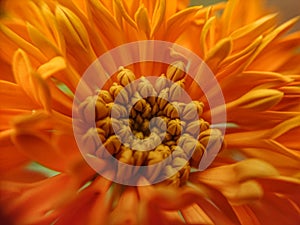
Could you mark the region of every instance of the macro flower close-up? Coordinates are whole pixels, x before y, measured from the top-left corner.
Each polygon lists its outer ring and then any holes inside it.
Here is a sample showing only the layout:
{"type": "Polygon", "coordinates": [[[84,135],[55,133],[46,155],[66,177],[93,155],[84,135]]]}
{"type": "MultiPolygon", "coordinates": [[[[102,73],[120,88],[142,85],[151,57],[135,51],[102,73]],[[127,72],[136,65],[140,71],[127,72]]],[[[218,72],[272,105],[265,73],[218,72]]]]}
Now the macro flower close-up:
{"type": "Polygon", "coordinates": [[[0,2],[0,172],[0,225],[181,225],[186,224],[211,225],[300,225],[300,45],[299,16],[283,20],[280,10],[275,10],[262,0],[243,1],[239,0],[217,1],[213,4],[197,3],[186,0],[5,0],[0,2]]]}

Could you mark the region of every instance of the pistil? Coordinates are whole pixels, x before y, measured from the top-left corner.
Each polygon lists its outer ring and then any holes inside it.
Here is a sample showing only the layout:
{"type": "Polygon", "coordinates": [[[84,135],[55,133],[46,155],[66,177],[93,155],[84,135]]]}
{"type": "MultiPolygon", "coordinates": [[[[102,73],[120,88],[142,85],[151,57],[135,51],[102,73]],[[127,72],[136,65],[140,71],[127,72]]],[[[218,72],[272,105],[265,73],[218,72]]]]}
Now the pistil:
{"type": "MultiPolygon", "coordinates": [[[[121,67],[117,75],[118,82],[113,83],[109,90],[104,90],[98,91],[96,96],[87,98],[80,106],[79,109],[84,118],[88,118],[88,109],[90,108],[91,100],[95,101],[95,121],[97,134],[102,143],[97,146],[95,139],[87,135],[82,136],[87,142],[94,141],[89,152],[100,158],[105,156],[103,155],[104,148],[114,157],[121,162],[127,164],[135,166],[149,166],[164,162],[159,168],[153,169],[149,169],[149,179],[159,176],[165,177],[164,181],[159,183],[162,185],[168,185],[181,186],[188,180],[191,166],[197,168],[205,152],[210,138],[217,143],[221,140],[221,132],[216,129],[212,129],[207,121],[201,118],[203,110],[204,104],[197,100],[187,103],[181,102],[179,97],[184,87],[186,75],[184,71],[184,65],[180,62],[176,62],[169,66],[166,72],[166,76],[163,74],[153,83],[145,77],[140,77],[140,81],[136,87],[130,85],[136,80],[136,76],[131,70],[121,67]],[[167,82],[168,79],[172,81],[171,84],[167,82]],[[115,111],[112,118],[112,109],[115,111]],[[196,114],[192,112],[196,108],[196,114]],[[181,109],[182,115],[178,113],[181,109]],[[195,137],[195,133],[200,134],[195,137]]],[[[117,171],[118,176],[122,176],[122,171],[117,171]]]]}

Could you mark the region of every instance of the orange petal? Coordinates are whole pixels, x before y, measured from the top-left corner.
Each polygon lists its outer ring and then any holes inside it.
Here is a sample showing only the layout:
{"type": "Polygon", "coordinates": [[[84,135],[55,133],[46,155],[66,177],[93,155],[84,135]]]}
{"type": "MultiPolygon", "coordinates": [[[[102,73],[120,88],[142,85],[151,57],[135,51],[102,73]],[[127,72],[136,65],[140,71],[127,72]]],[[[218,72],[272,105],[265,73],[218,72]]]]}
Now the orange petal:
{"type": "MultiPolygon", "coordinates": [[[[27,157],[18,150],[12,144],[8,146],[1,146],[0,157],[0,170],[1,178],[4,178],[4,175],[9,172],[7,171],[12,171],[21,167],[25,165],[29,162],[29,158],[27,157]]],[[[0,132],[0,140],[3,141],[3,132],[0,132]]]]}
{"type": "Polygon", "coordinates": [[[16,130],[49,130],[53,128],[53,122],[49,114],[45,113],[45,111],[35,111],[15,117],[11,124],[16,130]]]}
{"type": "Polygon", "coordinates": [[[257,60],[253,61],[251,67],[257,70],[270,71],[289,71],[288,73],[292,74],[292,72],[296,74],[300,72],[293,72],[292,69],[293,68],[297,69],[297,64],[294,64],[291,69],[285,70],[281,70],[281,68],[285,68],[287,64],[289,64],[296,58],[297,54],[297,50],[296,50],[299,45],[300,41],[300,36],[298,31],[297,33],[291,34],[286,37],[283,37],[274,41],[270,43],[270,45],[266,47],[256,59],[257,60]],[[277,57],[279,55],[282,57],[277,57]]]}
{"type": "MultiPolygon", "coordinates": [[[[11,52],[13,52],[19,48],[22,48],[37,60],[41,62],[47,61],[44,55],[40,52],[40,50],[27,41],[22,37],[20,36],[8,27],[2,24],[0,24],[0,31],[4,36],[4,37],[8,39],[2,43],[2,41],[1,40],[1,45],[6,42],[6,46],[2,48],[10,50],[12,49],[15,50],[11,52]]],[[[11,58],[5,58],[9,61],[7,62],[11,62],[11,58]]],[[[14,54],[9,54],[9,56],[12,56],[14,54]]],[[[23,28],[24,30],[24,25],[23,28]]],[[[0,37],[2,40],[1,36],[0,37]]]]}
{"type": "MultiPolygon", "coordinates": [[[[101,1],[89,0],[90,4],[91,18],[95,23],[96,26],[106,40],[108,46],[113,45],[113,46],[117,46],[123,43],[124,34],[121,30],[120,26],[115,19],[112,14],[105,6],[101,1]],[[115,38],[110,38],[113,37],[115,38]]],[[[120,14],[116,14],[117,17],[120,14]]],[[[105,46],[104,44],[101,45],[105,46]]]]}
{"type": "Polygon", "coordinates": [[[32,40],[34,45],[39,47],[39,48],[44,55],[49,59],[62,54],[58,48],[53,44],[52,44],[50,39],[43,34],[36,28],[30,24],[27,24],[27,28],[31,39],[32,40]]]}
{"type": "Polygon", "coordinates": [[[264,37],[262,43],[259,47],[255,53],[251,58],[251,59],[248,63],[249,68],[251,68],[251,65],[250,65],[263,50],[275,39],[284,33],[292,27],[299,19],[300,18],[295,18],[290,20],[278,27],[274,30],[268,34],[264,37]]]}
{"type": "Polygon", "coordinates": [[[46,80],[47,79],[54,75],[56,73],[62,70],[66,69],[67,66],[66,65],[65,58],[64,58],[60,56],[59,56],[51,58],[47,63],[45,63],[38,68],[37,72],[42,75],[41,76],[41,77],[46,80]]]}
{"type": "Polygon", "coordinates": [[[190,2],[189,0],[176,0],[177,4],[177,9],[180,10],[178,11],[183,10],[189,6],[190,2]]]}
{"type": "Polygon", "coordinates": [[[263,194],[262,188],[252,179],[263,177],[275,176],[279,174],[276,169],[269,164],[257,159],[249,159],[231,165],[221,166],[203,171],[200,173],[195,173],[190,176],[191,181],[198,183],[202,182],[206,184],[211,185],[220,191],[232,202],[238,204],[257,199],[261,198],[263,194]]]}
{"type": "Polygon", "coordinates": [[[27,55],[24,51],[20,50],[19,50],[15,53],[13,61],[13,69],[16,81],[24,90],[27,94],[28,96],[32,97],[39,103],[47,110],[50,111],[51,107],[51,100],[50,91],[47,85],[44,80],[40,77],[40,75],[34,72],[30,63],[29,59],[27,55]]]}
{"type": "Polygon", "coordinates": [[[249,206],[252,210],[260,222],[260,224],[269,225],[280,225],[284,224],[289,225],[294,225],[299,223],[300,221],[300,216],[299,211],[297,211],[291,202],[287,199],[283,197],[269,194],[265,196],[262,200],[254,203],[249,206]],[[270,212],[272,212],[272,216],[271,218],[267,216],[270,212]]]}
{"type": "Polygon", "coordinates": [[[262,6],[262,4],[260,0],[254,0],[248,3],[244,1],[236,0],[229,0],[221,17],[222,37],[226,37],[228,35],[233,31],[237,30],[237,29],[245,24],[248,24],[257,19],[263,15],[265,10],[262,6]],[[245,12],[249,12],[250,13],[245,13],[245,12]],[[238,18],[240,19],[235,19],[238,18]]]}
{"type": "Polygon", "coordinates": [[[263,160],[268,163],[270,164],[278,170],[281,174],[292,175],[296,173],[299,169],[300,166],[299,159],[292,158],[282,154],[273,150],[256,148],[248,148],[244,149],[240,149],[239,151],[240,151],[245,155],[250,158],[254,158],[253,157],[263,160]]]}
{"type": "Polygon", "coordinates": [[[259,19],[236,30],[230,35],[234,41],[234,48],[236,49],[240,49],[244,48],[246,43],[248,43],[249,40],[253,40],[260,36],[264,34],[264,32],[268,32],[268,30],[276,25],[276,18],[277,14],[270,14],[259,19]]]}
{"type": "Polygon", "coordinates": [[[73,194],[73,200],[66,203],[64,207],[60,209],[60,215],[56,222],[57,225],[63,225],[67,224],[80,225],[84,224],[95,225],[104,225],[108,224],[107,215],[109,205],[107,205],[107,200],[106,198],[108,189],[110,186],[110,182],[101,177],[97,177],[90,185],[79,192],[73,194]]]}
{"type": "Polygon", "coordinates": [[[187,20],[182,20],[182,18],[192,18],[204,7],[202,6],[193,6],[195,7],[190,7],[181,11],[180,11],[175,14],[170,18],[169,18],[167,22],[166,33],[169,34],[173,31],[172,33],[172,37],[169,37],[171,41],[172,40],[176,40],[182,31],[183,30],[186,28],[186,24],[191,21],[187,20]]]}
{"type": "Polygon", "coordinates": [[[70,198],[77,192],[69,176],[65,174],[61,174],[54,177],[49,178],[41,181],[30,184],[11,182],[2,182],[0,192],[3,197],[1,200],[1,205],[6,204],[5,212],[14,219],[13,221],[17,224],[48,224],[52,222],[58,216],[55,210],[56,208],[60,207],[67,202],[69,202],[70,198]],[[44,200],[47,195],[47,201],[44,200]]]}
{"type": "Polygon", "coordinates": [[[135,14],[135,18],[137,25],[140,31],[141,30],[145,34],[148,39],[150,38],[150,34],[151,30],[149,18],[147,10],[143,5],[141,5],[135,14]]]}
{"type": "Polygon", "coordinates": [[[21,115],[24,115],[29,113],[31,112],[27,110],[17,109],[0,109],[0,121],[4,121],[0,124],[0,130],[6,130],[11,128],[12,126],[12,124],[11,124],[15,117],[17,117],[21,115]]]}
{"type": "Polygon", "coordinates": [[[232,45],[232,41],[230,38],[227,38],[220,40],[213,48],[209,50],[205,59],[205,61],[212,71],[216,72],[218,68],[218,65],[231,53],[232,45]]]}
{"type": "Polygon", "coordinates": [[[270,192],[274,193],[283,194],[298,202],[299,205],[300,201],[300,194],[298,190],[299,190],[300,186],[300,180],[296,178],[281,176],[273,178],[262,178],[258,179],[258,181],[264,189],[266,192],[270,192]]]}
{"type": "Polygon", "coordinates": [[[120,224],[124,223],[133,224],[138,224],[137,222],[138,216],[138,212],[135,211],[139,209],[138,203],[139,199],[135,188],[131,187],[128,187],[122,194],[115,209],[111,212],[109,221],[113,224],[120,224]],[[134,209],[136,210],[131,210],[134,209]]]}
{"type": "Polygon", "coordinates": [[[133,28],[137,29],[137,25],[133,19],[132,19],[128,13],[125,8],[122,0],[115,0],[116,5],[120,11],[120,12],[127,23],[133,27],[133,28]]]}
{"type": "Polygon", "coordinates": [[[57,6],[56,9],[55,14],[58,22],[61,27],[65,37],[69,44],[73,45],[74,46],[80,46],[83,50],[87,51],[88,50],[90,45],[88,35],[86,30],[84,26],[78,17],[69,9],[65,7],[59,6],[57,6]]]}
{"type": "Polygon", "coordinates": [[[228,110],[232,110],[239,107],[249,109],[254,109],[259,111],[263,111],[270,108],[275,105],[279,103],[283,96],[283,93],[277,90],[271,89],[255,89],[250,91],[238,99],[234,101],[227,104],[227,106],[228,110]]]}
{"type": "Polygon", "coordinates": [[[166,7],[166,0],[156,0],[156,3],[152,17],[152,22],[151,27],[152,25],[151,35],[149,36],[153,37],[154,33],[155,34],[162,24],[163,21],[165,17],[166,7]]]}
{"type": "Polygon", "coordinates": [[[210,46],[208,42],[208,39],[209,33],[212,29],[214,21],[215,23],[216,17],[210,17],[205,23],[202,29],[201,35],[200,38],[200,44],[201,48],[200,57],[206,58],[207,57],[207,53],[210,46]]]}
{"type": "Polygon", "coordinates": [[[297,116],[295,117],[283,122],[265,134],[266,139],[267,138],[271,138],[275,139],[282,135],[288,131],[300,126],[300,116],[297,116]]]}
{"type": "Polygon", "coordinates": [[[1,104],[0,108],[11,109],[18,109],[23,110],[21,109],[31,110],[35,109],[39,106],[31,100],[22,89],[17,85],[16,84],[1,80],[0,83],[0,88],[1,104]]]}
{"type": "Polygon", "coordinates": [[[250,209],[248,205],[236,205],[238,206],[234,206],[234,211],[235,209],[236,214],[241,222],[241,224],[242,224],[261,225],[261,224],[257,218],[254,212],[250,209]]]}
{"type": "MultiPolygon", "coordinates": [[[[2,72],[1,72],[0,76],[0,80],[8,81],[10,82],[14,82],[13,74],[11,70],[11,66],[10,63],[4,61],[1,56],[1,52],[0,54],[0,67],[2,72]]],[[[2,50],[2,47],[0,43],[0,47],[2,50]]]]}
{"type": "Polygon", "coordinates": [[[213,223],[210,218],[206,215],[205,211],[198,206],[197,204],[193,204],[192,206],[182,209],[181,212],[185,220],[188,224],[213,224],[213,223]]]}
{"type": "Polygon", "coordinates": [[[20,150],[27,156],[34,161],[36,161],[45,166],[57,171],[61,171],[65,170],[66,159],[63,159],[61,155],[57,151],[56,147],[48,140],[43,136],[39,134],[32,132],[26,131],[28,132],[18,132],[12,137],[13,141],[20,150]]]}

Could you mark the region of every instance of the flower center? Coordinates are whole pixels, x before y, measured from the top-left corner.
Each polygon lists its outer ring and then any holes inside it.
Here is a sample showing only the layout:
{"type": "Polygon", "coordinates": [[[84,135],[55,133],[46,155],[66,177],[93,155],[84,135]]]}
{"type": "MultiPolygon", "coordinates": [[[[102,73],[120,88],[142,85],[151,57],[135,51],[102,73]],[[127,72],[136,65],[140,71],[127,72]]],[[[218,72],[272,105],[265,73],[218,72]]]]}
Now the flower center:
{"type": "MultiPolygon", "coordinates": [[[[211,138],[216,141],[221,141],[221,133],[219,130],[210,128],[210,124],[201,118],[204,104],[198,101],[185,102],[182,98],[182,91],[184,87],[186,73],[177,67],[181,66],[180,62],[175,62],[178,64],[170,65],[166,72],[166,76],[162,75],[153,81],[144,76],[138,79],[130,69],[120,68],[117,77],[118,82],[113,83],[109,90],[99,90],[96,97],[96,104],[95,117],[97,134],[103,144],[99,145],[96,140],[92,140],[94,144],[89,151],[98,157],[103,159],[103,154],[104,148],[115,158],[119,161],[126,164],[137,166],[149,166],[166,161],[159,168],[154,171],[149,171],[149,179],[158,176],[162,176],[166,178],[161,184],[180,186],[186,183],[188,179],[191,167],[197,168],[202,158],[205,153],[208,142],[211,138]]],[[[80,105],[79,110],[84,115],[88,116],[87,106],[91,103],[89,98],[80,105]]],[[[87,142],[91,142],[91,136],[85,135],[87,142]]],[[[126,172],[118,171],[120,176],[126,176],[126,172]]]]}

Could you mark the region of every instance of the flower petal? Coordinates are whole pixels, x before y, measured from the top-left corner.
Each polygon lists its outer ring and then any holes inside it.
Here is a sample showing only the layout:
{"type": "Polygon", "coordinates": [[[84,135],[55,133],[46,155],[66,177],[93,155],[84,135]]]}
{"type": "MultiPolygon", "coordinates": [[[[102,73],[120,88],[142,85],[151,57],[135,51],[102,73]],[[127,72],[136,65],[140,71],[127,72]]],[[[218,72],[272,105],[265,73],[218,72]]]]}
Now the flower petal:
{"type": "Polygon", "coordinates": [[[215,15],[214,17],[209,18],[205,23],[202,29],[201,35],[200,37],[200,41],[201,51],[200,56],[204,56],[202,57],[205,58],[207,57],[207,53],[208,49],[212,46],[209,46],[208,39],[209,33],[212,29],[213,25],[214,22],[215,24],[216,19],[215,15]]]}
{"type": "Polygon", "coordinates": [[[130,224],[138,224],[137,221],[138,217],[136,212],[131,210],[133,209],[131,208],[136,208],[137,210],[139,209],[138,204],[138,196],[135,188],[131,187],[128,187],[123,193],[118,202],[118,204],[115,209],[111,212],[109,221],[110,219],[111,224],[115,224],[116,225],[125,223],[130,224]]]}
{"type": "Polygon", "coordinates": [[[296,17],[296,18],[290,20],[278,27],[274,30],[268,34],[264,37],[262,43],[259,47],[255,53],[251,58],[251,59],[248,63],[249,68],[251,68],[251,64],[260,53],[275,39],[279,36],[281,35],[291,28],[291,27],[300,19],[296,17]]]}
{"type": "Polygon", "coordinates": [[[13,143],[11,143],[11,136],[12,132],[13,131],[10,130],[6,131],[1,131],[0,134],[1,147],[0,156],[0,170],[1,178],[4,178],[3,174],[4,175],[17,169],[29,162],[29,159],[23,154],[13,146],[13,143]]]}
{"type": "MultiPolygon", "coordinates": [[[[42,62],[46,61],[46,59],[44,55],[40,52],[38,48],[37,48],[27,41],[22,37],[17,34],[12,30],[8,27],[2,24],[0,24],[0,31],[4,36],[4,37],[8,38],[8,42],[7,40],[0,43],[6,43],[7,45],[8,46],[2,48],[4,49],[9,48],[7,49],[12,50],[13,48],[13,52],[19,48],[22,48],[37,60],[42,62]]],[[[11,58],[7,58],[8,62],[12,61],[11,60],[11,58]]],[[[11,53],[10,56],[12,55],[11,53]]]]}
{"type": "Polygon", "coordinates": [[[143,31],[148,39],[150,38],[150,34],[151,30],[147,9],[142,5],[143,6],[140,6],[135,15],[135,19],[138,27],[141,31],[143,31]]]}
{"type": "Polygon", "coordinates": [[[115,0],[116,5],[120,11],[120,12],[127,23],[133,27],[133,28],[137,29],[137,24],[135,22],[130,16],[126,10],[122,1],[123,0],[115,0]]]}
{"type": "Polygon", "coordinates": [[[224,37],[228,35],[233,31],[237,30],[237,29],[245,24],[248,24],[255,20],[259,18],[264,14],[265,14],[265,11],[260,0],[254,0],[250,2],[247,3],[243,1],[237,0],[229,0],[223,13],[221,19],[222,22],[220,26],[221,26],[222,36],[224,37]],[[245,11],[250,12],[252,13],[244,13],[245,11]],[[240,19],[235,19],[238,18],[240,19]]]}
{"type": "Polygon", "coordinates": [[[286,121],[285,121],[269,131],[265,134],[266,139],[267,138],[270,138],[275,139],[282,135],[288,131],[300,126],[300,116],[297,116],[293,118],[286,121]]]}
{"type": "Polygon", "coordinates": [[[260,222],[260,224],[269,225],[282,225],[280,224],[293,225],[298,224],[300,221],[300,216],[299,211],[297,211],[291,202],[283,197],[269,194],[264,197],[261,201],[257,202],[256,202],[250,206],[249,206],[253,211],[260,222]],[[269,212],[272,212],[272,220],[266,216],[269,212]]]}
{"type": "Polygon", "coordinates": [[[249,109],[261,111],[263,111],[270,108],[275,105],[279,103],[283,96],[283,93],[277,90],[271,89],[259,89],[255,90],[255,89],[250,91],[238,99],[234,101],[227,104],[227,106],[228,110],[232,110],[234,108],[240,108],[238,107],[249,109]]]}
{"type": "Polygon", "coordinates": [[[90,4],[91,18],[92,22],[93,20],[98,29],[105,38],[107,42],[107,46],[114,45],[112,46],[117,46],[123,43],[124,41],[124,35],[121,30],[120,25],[117,23],[116,18],[114,18],[112,14],[105,6],[101,1],[89,0],[90,4]],[[115,38],[110,38],[113,37],[115,38]]]}
{"type": "Polygon", "coordinates": [[[31,24],[27,24],[27,26],[28,32],[32,41],[35,46],[39,46],[40,49],[47,58],[52,58],[58,55],[60,55],[62,54],[59,49],[52,44],[50,40],[33,26],[31,24]]]}
{"type": "Polygon", "coordinates": [[[192,18],[204,7],[202,6],[193,6],[195,7],[190,7],[181,11],[178,12],[168,19],[167,24],[166,31],[164,31],[168,34],[169,34],[173,33],[167,38],[171,41],[173,41],[177,39],[178,37],[186,27],[187,24],[190,23],[191,18],[192,18]],[[182,19],[183,17],[187,19],[183,21],[182,19]]]}
{"type": "Polygon", "coordinates": [[[1,80],[0,83],[0,95],[2,100],[1,103],[1,108],[10,109],[23,109],[30,110],[34,109],[38,107],[38,105],[31,100],[22,89],[17,85],[16,84],[1,80]]]}
{"type": "Polygon", "coordinates": [[[73,224],[76,225],[88,224],[89,225],[104,225],[108,224],[107,216],[108,210],[108,206],[106,196],[109,186],[110,188],[111,182],[101,177],[97,177],[90,185],[79,192],[73,193],[73,197],[65,206],[60,209],[60,215],[56,222],[57,225],[73,224]]]}
{"type": "Polygon", "coordinates": [[[219,190],[232,202],[238,204],[257,199],[261,198],[263,194],[262,188],[252,179],[263,177],[275,176],[279,174],[276,169],[269,164],[257,159],[249,159],[236,163],[232,165],[221,166],[203,171],[200,173],[191,174],[190,180],[197,183],[202,182],[212,186],[219,190]]]}
{"type": "Polygon", "coordinates": [[[231,53],[232,45],[232,41],[230,38],[226,38],[221,40],[211,49],[210,49],[204,61],[205,61],[212,71],[216,72],[219,64],[231,53]]]}
{"type": "Polygon", "coordinates": [[[57,151],[55,146],[48,140],[44,137],[35,133],[27,131],[28,132],[22,131],[24,132],[18,132],[12,137],[15,144],[23,153],[31,159],[38,162],[43,165],[57,171],[61,171],[65,170],[66,166],[65,160],[62,157],[57,151]]]}
{"type": "Polygon", "coordinates": [[[277,14],[271,14],[266,16],[265,16],[258,20],[254,21],[254,22],[247,25],[236,30],[230,35],[234,41],[234,49],[240,49],[244,48],[246,43],[248,43],[248,40],[254,40],[265,32],[266,32],[270,29],[275,26],[276,22],[276,18],[277,14]]]}
{"type": "Polygon", "coordinates": [[[16,81],[24,90],[27,94],[27,95],[31,97],[32,96],[36,102],[40,103],[47,111],[50,111],[51,107],[51,98],[50,91],[47,85],[44,80],[40,77],[40,75],[35,72],[34,73],[27,55],[24,51],[20,50],[19,50],[15,53],[13,61],[13,69],[16,81]]]}
{"type": "Polygon", "coordinates": [[[210,218],[206,215],[205,211],[198,206],[197,204],[193,204],[192,206],[182,209],[181,212],[185,220],[188,224],[213,224],[213,223],[210,218]]]}
{"type": "Polygon", "coordinates": [[[151,35],[149,36],[153,37],[154,33],[155,34],[162,24],[163,21],[165,17],[166,7],[166,0],[156,0],[156,3],[152,17],[152,22],[151,27],[152,25],[151,35]]]}
{"type": "Polygon", "coordinates": [[[60,56],[58,56],[53,58],[46,63],[40,66],[37,71],[41,75],[43,79],[47,79],[53,75],[54,74],[64,69],[66,69],[66,63],[64,58],[60,56]]]}
{"type": "Polygon", "coordinates": [[[2,198],[1,201],[1,205],[6,204],[5,213],[10,216],[14,218],[14,222],[21,224],[48,224],[54,221],[57,216],[57,212],[54,210],[67,202],[68,202],[71,197],[75,193],[76,189],[69,176],[65,174],[61,174],[54,177],[49,178],[41,181],[29,184],[12,182],[2,182],[0,190],[2,198]],[[47,201],[45,201],[45,196],[47,196],[47,201]]]}
{"type": "Polygon", "coordinates": [[[73,45],[74,46],[80,46],[83,50],[87,51],[88,50],[90,45],[88,35],[86,30],[84,26],[78,17],[72,11],[67,8],[61,6],[57,6],[56,9],[55,14],[58,21],[60,25],[65,37],[69,44],[73,45]]]}
{"type": "Polygon", "coordinates": [[[235,204],[234,209],[241,222],[241,224],[261,225],[261,224],[257,218],[255,214],[250,208],[248,205],[236,205],[235,204]]]}

